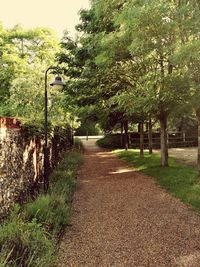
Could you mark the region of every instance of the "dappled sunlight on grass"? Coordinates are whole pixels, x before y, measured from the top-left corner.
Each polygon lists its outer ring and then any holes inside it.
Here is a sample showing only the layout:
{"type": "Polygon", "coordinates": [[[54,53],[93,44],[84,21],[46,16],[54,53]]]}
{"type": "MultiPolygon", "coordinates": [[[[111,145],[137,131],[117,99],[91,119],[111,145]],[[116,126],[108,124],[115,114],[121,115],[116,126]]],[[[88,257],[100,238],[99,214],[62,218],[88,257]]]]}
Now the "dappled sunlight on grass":
{"type": "Polygon", "coordinates": [[[172,194],[193,207],[200,213],[200,184],[197,180],[197,171],[192,167],[181,164],[176,162],[174,158],[169,158],[169,167],[162,167],[160,163],[161,161],[159,153],[149,154],[146,150],[143,157],[141,157],[138,150],[131,149],[127,151],[123,150],[115,150],[114,152],[120,159],[124,160],[131,166],[135,169],[155,178],[160,185],[164,188],[171,192],[172,194]]]}

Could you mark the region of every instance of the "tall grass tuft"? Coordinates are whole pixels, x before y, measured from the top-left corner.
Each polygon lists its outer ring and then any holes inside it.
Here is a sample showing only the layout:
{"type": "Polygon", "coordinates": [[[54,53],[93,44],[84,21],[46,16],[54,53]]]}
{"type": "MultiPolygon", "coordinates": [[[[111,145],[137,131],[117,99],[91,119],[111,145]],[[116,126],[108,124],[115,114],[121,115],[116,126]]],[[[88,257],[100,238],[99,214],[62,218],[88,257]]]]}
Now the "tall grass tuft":
{"type": "Polygon", "coordinates": [[[75,139],[74,137],[74,145],[75,149],[77,149],[79,151],[83,152],[84,150],[83,144],[80,139],[76,137],[75,139]]]}
{"type": "Polygon", "coordinates": [[[70,209],[73,193],[76,183],[76,173],[81,161],[81,155],[76,149],[67,153],[59,165],[50,177],[50,186],[48,194],[45,195],[41,193],[35,200],[28,203],[21,207],[15,204],[13,211],[8,219],[0,226],[0,267],[54,267],[56,251],[56,243],[66,225],[70,223],[70,209]]]}
{"type": "Polygon", "coordinates": [[[70,205],[72,200],[72,196],[76,183],[76,173],[77,165],[79,165],[81,160],[80,154],[76,151],[71,151],[73,152],[67,153],[55,171],[51,174],[50,179],[50,184],[49,193],[46,195],[41,195],[33,202],[29,203],[25,206],[24,213],[25,217],[30,221],[35,217],[39,223],[54,235],[59,235],[62,231],[65,225],[70,224],[70,205]]]}
{"type": "Polygon", "coordinates": [[[36,219],[34,219],[29,222],[25,221],[21,215],[16,213],[12,214],[10,219],[5,222],[1,227],[0,234],[0,259],[1,265],[6,267],[10,266],[15,267],[22,266],[33,267],[38,266],[42,267],[53,266],[55,259],[55,246],[51,239],[51,237],[48,232],[37,223],[36,219]]]}

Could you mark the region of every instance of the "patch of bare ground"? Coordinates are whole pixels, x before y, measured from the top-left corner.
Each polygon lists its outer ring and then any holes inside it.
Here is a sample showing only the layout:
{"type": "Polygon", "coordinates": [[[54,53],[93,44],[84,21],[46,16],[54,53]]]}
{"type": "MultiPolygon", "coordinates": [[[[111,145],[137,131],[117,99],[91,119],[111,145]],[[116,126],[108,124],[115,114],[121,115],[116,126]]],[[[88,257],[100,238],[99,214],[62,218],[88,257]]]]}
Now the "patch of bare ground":
{"type": "Polygon", "coordinates": [[[181,163],[182,163],[196,167],[197,163],[197,147],[193,147],[191,148],[170,148],[169,150],[169,154],[170,156],[175,158],[181,163]]]}
{"type": "Polygon", "coordinates": [[[196,267],[200,266],[200,218],[197,214],[157,185],[154,179],[127,167],[125,163],[116,158],[111,152],[105,151],[95,147],[94,140],[84,141],[86,149],[84,156],[84,163],[79,173],[79,178],[78,187],[74,197],[72,216],[72,226],[67,228],[61,242],[58,262],[57,267],[112,267],[148,267],[176,266],[189,267],[196,267]]]}

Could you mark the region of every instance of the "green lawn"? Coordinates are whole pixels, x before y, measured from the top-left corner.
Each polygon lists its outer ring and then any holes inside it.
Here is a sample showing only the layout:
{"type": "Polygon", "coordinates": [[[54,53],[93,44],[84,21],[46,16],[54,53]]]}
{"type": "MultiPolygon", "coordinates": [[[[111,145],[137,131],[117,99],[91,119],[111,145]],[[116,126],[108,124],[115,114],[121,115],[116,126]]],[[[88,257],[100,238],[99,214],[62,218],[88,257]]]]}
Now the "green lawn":
{"type": "Polygon", "coordinates": [[[126,161],[129,165],[134,166],[137,170],[142,172],[150,176],[154,177],[161,186],[170,192],[175,196],[183,201],[183,202],[188,204],[200,213],[200,184],[197,180],[197,171],[192,167],[181,164],[176,162],[174,158],[169,158],[169,167],[164,167],[164,168],[160,166],[160,155],[156,153],[151,155],[150,155],[146,151],[144,157],[140,157],[139,150],[130,149],[129,151],[121,150],[115,150],[114,153],[121,159],[126,161]]]}

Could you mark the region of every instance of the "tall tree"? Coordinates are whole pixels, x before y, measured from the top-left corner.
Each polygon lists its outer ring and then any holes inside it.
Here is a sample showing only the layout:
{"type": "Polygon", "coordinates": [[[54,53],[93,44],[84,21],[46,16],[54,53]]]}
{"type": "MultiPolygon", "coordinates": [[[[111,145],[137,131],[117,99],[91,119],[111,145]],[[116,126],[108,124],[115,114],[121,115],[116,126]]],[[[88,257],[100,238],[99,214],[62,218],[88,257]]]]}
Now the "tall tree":
{"type": "Polygon", "coordinates": [[[178,1],[179,9],[179,16],[180,20],[179,25],[179,31],[181,43],[180,47],[174,60],[176,62],[183,68],[187,75],[188,80],[190,84],[190,91],[189,89],[190,97],[188,99],[192,105],[196,113],[197,120],[198,124],[198,153],[197,157],[198,161],[198,177],[200,180],[200,106],[199,102],[200,96],[200,74],[199,76],[200,70],[200,33],[199,35],[200,23],[199,17],[200,15],[200,6],[199,1],[192,0],[186,2],[182,0],[178,1]]]}
{"type": "MultiPolygon", "coordinates": [[[[55,65],[55,57],[60,49],[59,42],[55,34],[52,30],[44,28],[37,28],[29,30],[24,29],[18,25],[9,30],[3,30],[2,39],[0,49],[2,57],[2,63],[0,66],[1,73],[8,73],[5,81],[6,93],[1,95],[0,107],[1,115],[14,116],[20,117],[23,121],[43,127],[44,91],[44,74],[47,68],[52,65],[55,65]]],[[[51,88],[48,89],[49,123],[53,128],[71,123],[72,108],[69,104],[69,97],[62,92],[55,91],[51,88]]],[[[50,72],[48,76],[49,82],[55,77],[50,72]]],[[[4,83],[2,82],[0,88],[4,90],[4,83]]],[[[4,78],[2,74],[1,79],[4,78]]],[[[74,123],[75,125],[76,117],[74,123]]]]}
{"type": "Polygon", "coordinates": [[[130,86],[130,94],[134,101],[132,106],[141,104],[140,108],[148,114],[152,114],[159,119],[161,132],[161,162],[162,166],[168,166],[167,131],[167,120],[168,116],[173,109],[180,101],[184,99],[186,90],[185,82],[185,78],[182,74],[180,69],[173,63],[173,57],[180,44],[180,40],[177,34],[179,27],[179,7],[175,1],[156,0],[152,1],[126,1],[122,8],[117,14],[115,18],[116,32],[104,35],[102,43],[103,51],[97,58],[105,62],[114,61],[115,64],[120,62],[121,66],[125,66],[129,61],[129,69],[121,72],[126,81],[132,82],[132,86],[130,86]]]}

